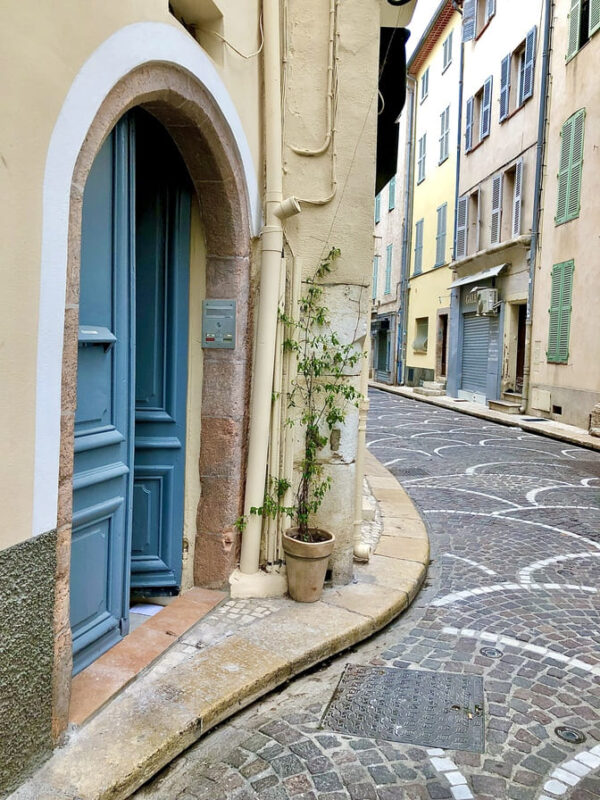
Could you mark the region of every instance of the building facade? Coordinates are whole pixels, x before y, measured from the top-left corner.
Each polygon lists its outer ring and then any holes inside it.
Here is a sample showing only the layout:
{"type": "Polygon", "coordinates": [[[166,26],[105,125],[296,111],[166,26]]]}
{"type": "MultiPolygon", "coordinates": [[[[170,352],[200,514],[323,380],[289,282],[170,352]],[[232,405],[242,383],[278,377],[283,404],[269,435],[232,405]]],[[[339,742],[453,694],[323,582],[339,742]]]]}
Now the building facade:
{"type": "Polygon", "coordinates": [[[538,123],[542,67],[541,60],[545,5],[539,0],[523,5],[516,1],[466,0],[463,5],[463,46],[464,50],[460,156],[453,270],[448,395],[481,403],[499,403],[500,408],[517,411],[523,401],[530,246],[538,146],[538,123]]]}
{"type": "MultiPolygon", "coordinates": [[[[286,365],[276,350],[279,302],[292,312],[301,286],[332,246],[343,252],[323,294],[341,339],[364,351],[368,327],[380,26],[405,25],[415,1],[396,9],[382,0],[321,3],[315,0],[288,8],[278,1],[190,0],[78,4],[61,1],[48,5],[2,7],[3,113],[1,122],[3,215],[1,395],[5,511],[0,529],[0,571],[5,599],[0,618],[0,715],[2,726],[0,792],[6,791],[47,756],[66,726],[72,676],[127,634],[130,593],[172,595],[192,586],[226,587],[240,562],[236,591],[265,594],[286,591],[280,544],[282,519],[274,529],[250,517],[243,534],[235,521],[263,501],[267,475],[294,477],[294,441],[281,406],[273,408],[274,388],[285,387],[286,365]]],[[[324,455],[334,485],[316,521],[337,535],[331,575],[336,583],[351,580],[354,527],[362,477],[357,474],[358,410],[340,428],[339,442],[324,455]]],[[[348,379],[358,388],[366,384],[366,365],[359,364],[348,379]]]]}
{"type": "Polygon", "coordinates": [[[587,429],[594,406],[600,402],[599,328],[596,310],[600,301],[600,279],[597,268],[598,221],[600,217],[600,198],[597,191],[598,161],[597,151],[600,126],[599,92],[593,73],[600,57],[600,3],[557,0],[554,5],[551,65],[552,89],[549,100],[544,179],[539,244],[536,261],[532,332],[531,373],[529,404],[532,413],[587,429]]]}

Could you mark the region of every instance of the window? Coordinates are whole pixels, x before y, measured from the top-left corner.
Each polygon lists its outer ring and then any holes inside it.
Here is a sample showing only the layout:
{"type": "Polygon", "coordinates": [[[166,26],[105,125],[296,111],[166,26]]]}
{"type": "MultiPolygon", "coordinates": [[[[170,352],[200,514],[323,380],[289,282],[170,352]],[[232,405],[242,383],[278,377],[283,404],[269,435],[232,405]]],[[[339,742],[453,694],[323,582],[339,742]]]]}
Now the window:
{"type": "Polygon", "coordinates": [[[547,358],[548,362],[557,363],[567,363],[569,354],[569,341],[574,261],[572,260],[554,265],[552,273],[551,301],[549,312],[549,329],[547,358]]]}
{"type": "Polygon", "coordinates": [[[492,200],[491,223],[490,244],[500,243],[501,238],[502,207],[503,191],[503,174],[493,176],[492,183],[492,200]]]}
{"type": "Polygon", "coordinates": [[[393,176],[389,182],[388,193],[388,211],[392,211],[395,207],[396,176],[393,176]]]}
{"type": "Polygon", "coordinates": [[[413,274],[418,276],[422,271],[422,262],[423,240],[424,219],[421,219],[416,222],[415,231],[415,242],[414,265],[413,274]]]}
{"type": "Polygon", "coordinates": [[[569,16],[569,30],[567,52],[566,57],[567,61],[574,57],[579,50],[600,27],[600,0],[571,0],[571,6],[569,16]]]}
{"type": "Polygon", "coordinates": [[[422,102],[426,99],[428,95],[429,83],[429,66],[423,73],[421,77],[421,90],[420,95],[421,93],[420,101],[422,102]]]}
{"type": "Polygon", "coordinates": [[[480,229],[481,225],[480,210],[480,192],[477,188],[468,198],[466,243],[467,245],[466,253],[475,253],[479,251],[480,247],[480,229]]]}
{"type": "Polygon", "coordinates": [[[500,121],[506,119],[511,113],[524,104],[526,100],[533,96],[534,84],[535,58],[537,29],[535,25],[528,33],[524,41],[511,53],[506,56],[501,62],[500,111],[499,117],[500,121]],[[511,87],[516,87],[516,91],[511,92],[511,87]]]}
{"type": "Polygon", "coordinates": [[[464,0],[463,7],[463,42],[472,40],[481,33],[495,13],[496,7],[495,0],[464,0]]]}
{"type": "Polygon", "coordinates": [[[435,266],[437,267],[446,263],[446,239],[447,217],[447,203],[445,203],[437,209],[437,222],[436,245],[436,253],[435,266]]]}
{"type": "Polygon", "coordinates": [[[372,300],[375,301],[377,297],[378,289],[378,281],[379,263],[380,255],[375,255],[373,259],[373,266],[372,289],[372,300]]]}
{"type": "Polygon", "coordinates": [[[505,198],[510,199],[512,207],[512,215],[505,215],[505,219],[502,224],[502,239],[508,239],[521,235],[521,217],[522,195],[523,171],[523,159],[519,159],[515,164],[504,173],[504,186],[503,193],[505,198]]]}
{"type": "Polygon", "coordinates": [[[386,249],[386,260],[385,283],[385,294],[387,295],[391,293],[391,281],[392,269],[393,249],[393,245],[389,244],[386,249]]]}
{"type": "Polygon", "coordinates": [[[450,105],[440,114],[440,137],[439,141],[440,145],[440,153],[439,164],[443,163],[449,156],[449,136],[450,114],[450,105]]]}
{"type": "Polygon", "coordinates": [[[448,68],[452,61],[452,41],[453,33],[451,30],[443,43],[443,66],[442,73],[448,68]]]}
{"type": "Polygon", "coordinates": [[[477,12],[477,23],[478,35],[486,27],[490,20],[495,15],[496,5],[495,0],[478,0],[477,5],[478,5],[477,12]]]}
{"type": "Polygon", "coordinates": [[[417,318],[415,321],[415,338],[413,342],[413,351],[417,353],[426,353],[428,344],[428,317],[423,318],[417,318]]]}
{"type": "Polygon", "coordinates": [[[468,214],[468,197],[465,196],[458,199],[456,219],[455,250],[455,259],[459,259],[464,258],[467,254],[467,236],[468,214]]]}
{"type": "Polygon", "coordinates": [[[580,207],[580,195],[583,159],[585,109],[581,109],[569,118],[564,124],[561,131],[561,143],[558,180],[558,193],[556,223],[560,224],[579,217],[580,207]]]}
{"type": "Polygon", "coordinates": [[[465,126],[465,152],[469,152],[472,149],[490,134],[491,124],[491,115],[492,93],[493,78],[491,75],[485,82],[482,88],[473,96],[467,99],[466,103],[465,126]],[[475,142],[475,134],[478,133],[479,138],[475,142]]]}
{"type": "Polygon", "coordinates": [[[421,183],[425,178],[425,171],[426,149],[426,134],[422,134],[424,135],[419,139],[418,144],[417,173],[417,183],[421,183]]]}
{"type": "Polygon", "coordinates": [[[375,223],[379,223],[381,219],[381,195],[377,194],[375,198],[375,202],[374,217],[375,223]]]}

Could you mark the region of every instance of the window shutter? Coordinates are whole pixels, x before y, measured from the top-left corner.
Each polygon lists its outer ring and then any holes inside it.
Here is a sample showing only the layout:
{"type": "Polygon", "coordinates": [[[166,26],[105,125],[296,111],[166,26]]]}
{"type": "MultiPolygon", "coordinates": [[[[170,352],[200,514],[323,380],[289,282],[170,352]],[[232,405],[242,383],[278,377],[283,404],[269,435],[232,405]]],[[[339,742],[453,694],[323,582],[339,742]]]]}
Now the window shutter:
{"type": "Polygon", "coordinates": [[[375,208],[374,215],[375,223],[379,223],[381,218],[381,197],[378,193],[375,198],[375,208]]]}
{"type": "Polygon", "coordinates": [[[440,266],[445,263],[446,237],[446,228],[447,204],[445,203],[437,209],[437,224],[436,247],[436,260],[435,265],[440,266]]]}
{"type": "Polygon", "coordinates": [[[569,181],[567,207],[567,219],[572,219],[579,216],[581,183],[583,159],[584,125],[585,117],[585,110],[581,110],[573,116],[572,129],[572,141],[570,157],[569,181]]]}
{"type": "Polygon", "coordinates": [[[573,260],[554,265],[552,273],[551,301],[549,312],[549,327],[547,361],[558,363],[567,363],[569,352],[569,341],[574,262],[573,260]]]}
{"type": "Polygon", "coordinates": [[[477,201],[476,233],[475,240],[475,252],[479,252],[480,248],[480,241],[481,221],[482,199],[482,192],[478,189],[476,193],[477,201]]]}
{"type": "Polygon", "coordinates": [[[485,13],[486,22],[495,14],[496,4],[495,0],[486,0],[486,15],[485,13]]]}
{"type": "Polygon", "coordinates": [[[512,237],[521,235],[521,207],[523,171],[523,159],[520,159],[515,166],[515,171],[514,186],[512,237]]]}
{"type": "Polygon", "coordinates": [[[466,102],[465,129],[465,152],[469,152],[472,148],[472,139],[473,115],[474,97],[469,97],[466,102]]]}
{"type": "Polygon", "coordinates": [[[579,48],[579,35],[581,11],[581,0],[571,0],[571,8],[569,16],[569,25],[568,44],[566,58],[568,60],[576,54],[579,48]]]}
{"type": "Polygon", "coordinates": [[[372,299],[375,300],[377,296],[378,288],[378,280],[379,256],[375,255],[373,259],[373,267],[372,290],[372,299]]]}
{"type": "Polygon", "coordinates": [[[468,214],[468,197],[460,197],[458,201],[456,220],[455,255],[455,259],[465,258],[467,252],[467,236],[468,214]]]}
{"type": "Polygon", "coordinates": [[[524,71],[521,92],[520,103],[523,103],[525,100],[533,95],[535,61],[536,35],[537,30],[535,25],[528,33],[526,37],[524,71]]]}
{"type": "Polygon", "coordinates": [[[548,361],[558,361],[558,352],[560,304],[562,273],[562,264],[558,264],[553,267],[550,304],[549,313],[549,327],[547,357],[548,361]]]}
{"type": "Polygon", "coordinates": [[[501,226],[502,202],[502,186],[503,174],[494,176],[492,183],[492,204],[491,227],[491,244],[500,242],[501,226]]]}
{"type": "Polygon", "coordinates": [[[424,134],[419,140],[418,170],[417,182],[423,181],[425,177],[426,145],[426,134],[424,134]]]}
{"type": "Polygon", "coordinates": [[[510,75],[511,58],[511,54],[509,54],[501,61],[501,75],[500,98],[500,109],[499,120],[502,121],[508,116],[509,112],[510,75]]]}
{"type": "Polygon", "coordinates": [[[483,94],[483,99],[481,111],[480,139],[482,139],[489,135],[490,131],[491,111],[492,89],[492,83],[493,79],[491,75],[484,83],[483,94]]]}
{"type": "Polygon", "coordinates": [[[476,0],[464,0],[463,9],[462,40],[466,42],[474,39],[476,31],[476,0]]]}
{"type": "Polygon", "coordinates": [[[392,264],[393,244],[388,244],[386,251],[386,261],[385,284],[385,294],[391,294],[391,278],[392,264]]]}
{"type": "Polygon", "coordinates": [[[589,7],[589,36],[595,33],[596,30],[600,29],[600,0],[590,0],[589,7]]]}
{"type": "Polygon", "coordinates": [[[388,210],[390,211],[395,208],[395,198],[396,182],[396,178],[394,175],[389,182],[388,195],[388,210]]]}
{"type": "Polygon", "coordinates": [[[415,239],[415,257],[413,274],[420,274],[422,269],[422,258],[423,236],[423,230],[424,220],[422,219],[416,222],[415,239]]]}
{"type": "Polygon", "coordinates": [[[564,124],[561,131],[561,143],[558,179],[556,223],[564,222],[567,217],[567,208],[570,160],[573,118],[569,118],[564,124]]]}

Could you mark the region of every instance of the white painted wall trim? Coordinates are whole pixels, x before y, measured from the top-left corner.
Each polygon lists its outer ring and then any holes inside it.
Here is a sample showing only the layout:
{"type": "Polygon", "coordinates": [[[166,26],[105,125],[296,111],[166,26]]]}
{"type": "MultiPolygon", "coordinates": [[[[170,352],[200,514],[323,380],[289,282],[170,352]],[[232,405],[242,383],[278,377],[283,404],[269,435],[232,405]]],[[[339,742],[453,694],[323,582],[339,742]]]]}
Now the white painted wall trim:
{"type": "Polygon", "coordinates": [[[62,107],[50,139],[44,177],[40,291],[36,391],[36,411],[33,516],[32,536],[54,529],[57,523],[61,404],[61,385],[70,188],[77,157],[92,122],[103,101],[117,82],[134,69],[148,62],[166,62],[180,66],[202,83],[218,105],[236,141],[244,171],[249,200],[252,236],[258,235],[261,222],[261,207],[257,178],[245,132],[230,95],[207,55],[188,35],[168,23],[140,22],[120,29],[100,45],[84,64],[73,82],[62,107]]]}

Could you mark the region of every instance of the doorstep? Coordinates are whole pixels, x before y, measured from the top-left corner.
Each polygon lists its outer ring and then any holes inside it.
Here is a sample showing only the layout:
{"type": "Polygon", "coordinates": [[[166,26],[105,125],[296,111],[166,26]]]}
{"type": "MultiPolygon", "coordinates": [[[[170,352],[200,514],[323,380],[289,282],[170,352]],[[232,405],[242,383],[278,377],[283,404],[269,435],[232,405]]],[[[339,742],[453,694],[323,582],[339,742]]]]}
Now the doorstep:
{"type": "MultiPolygon", "coordinates": [[[[353,583],[326,588],[320,601],[309,604],[294,603],[287,597],[257,600],[226,599],[205,614],[124,688],[89,717],[37,773],[10,796],[9,800],[124,800],[212,727],[303,671],[369,637],[404,611],[416,596],[424,580],[429,562],[429,542],[424,524],[414,505],[392,474],[367,451],[365,463],[366,478],[379,509],[376,535],[372,520],[363,525],[363,539],[375,546],[369,564],[356,564],[353,583]]],[[[174,602],[154,619],[174,608],[174,602]]]]}
{"type": "Polygon", "coordinates": [[[600,451],[600,437],[592,436],[583,429],[562,423],[555,420],[534,418],[533,414],[520,415],[491,409],[481,404],[467,401],[458,401],[454,398],[448,396],[438,397],[425,396],[414,391],[412,387],[395,386],[369,381],[369,386],[389,393],[427,403],[454,411],[512,427],[518,427],[526,431],[569,443],[577,446],[600,451]]]}

